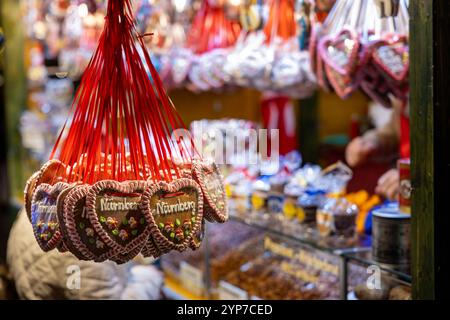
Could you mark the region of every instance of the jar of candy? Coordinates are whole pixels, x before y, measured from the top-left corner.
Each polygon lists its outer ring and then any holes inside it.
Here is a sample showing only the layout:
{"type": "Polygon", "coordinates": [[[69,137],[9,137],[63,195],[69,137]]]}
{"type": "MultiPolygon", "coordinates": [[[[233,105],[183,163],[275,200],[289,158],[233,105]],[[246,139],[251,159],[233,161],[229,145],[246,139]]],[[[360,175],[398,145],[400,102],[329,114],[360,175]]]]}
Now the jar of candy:
{"type": "Polygon", "coordinates": [[[358,212],[358,207],[355,205],[342,198],[332,198],[326,200],[322,207],[317,210],[317,227],[321,236],[343,236],[349,238],[355,236],[356,223],[356,219],[358,212]]]}
{"type": "Polygon", "coordinates": [[[317,189],[307,189],[298,199],[298,207],[299,209],[297,213],[297,217],[298,221],[302,224],[313,225],[316,223],[316,216],[317,210],[323,203],[325,199],[325,195],[326,195],[325,191],[317,189]]]}

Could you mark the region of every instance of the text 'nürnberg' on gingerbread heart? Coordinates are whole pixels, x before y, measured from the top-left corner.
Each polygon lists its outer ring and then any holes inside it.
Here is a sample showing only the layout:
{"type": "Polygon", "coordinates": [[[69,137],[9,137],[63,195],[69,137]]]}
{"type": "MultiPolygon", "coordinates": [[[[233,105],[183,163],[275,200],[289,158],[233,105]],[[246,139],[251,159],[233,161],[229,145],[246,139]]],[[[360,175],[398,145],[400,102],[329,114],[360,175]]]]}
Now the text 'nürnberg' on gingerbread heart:
{"type": "Polygon", "coordinates": [[[156,246],[160,252],[164,253],[172,250],[183,251],[190,247],[193,237],[201,227],[203,216],[203,200],[201,191],[199,186],[194,180],[188,179],[180,179],[172,183],[160,182],[151,185],[144,193],[142,197],[142,209],[151,221],[150,226],[152,237],[156,246]]]}

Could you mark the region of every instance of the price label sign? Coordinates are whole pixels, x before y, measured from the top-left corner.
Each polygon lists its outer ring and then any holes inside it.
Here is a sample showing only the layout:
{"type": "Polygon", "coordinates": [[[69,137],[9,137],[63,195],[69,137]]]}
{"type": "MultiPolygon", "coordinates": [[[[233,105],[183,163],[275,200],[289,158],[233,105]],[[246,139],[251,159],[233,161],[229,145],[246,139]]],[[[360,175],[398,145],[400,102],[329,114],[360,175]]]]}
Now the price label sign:
{"type": "Polygon", "coordinates": [[[219,299],[222,300],[248,300],[248,296],[247,292],[229,283],[224,281],[220,281],[219,286],[219,299]]]}
{"type": "Polygon", "coordinates": [[[180,275],[183,286],[188,290],[195,295],[200,296],[204,294],[204,289],[203,272],[199,269],[185,262],[181,262],[180,267],[180,275]]]}

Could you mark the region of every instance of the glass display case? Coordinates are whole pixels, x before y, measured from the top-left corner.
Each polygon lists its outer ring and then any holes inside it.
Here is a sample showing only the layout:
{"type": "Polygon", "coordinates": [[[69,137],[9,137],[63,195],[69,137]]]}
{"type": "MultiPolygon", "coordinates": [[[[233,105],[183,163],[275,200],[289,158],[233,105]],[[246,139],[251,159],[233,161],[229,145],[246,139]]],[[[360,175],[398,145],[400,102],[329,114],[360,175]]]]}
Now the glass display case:
{"type": "Polygon", "coordinates": [[[315,228],[302,226],[286,219],[281,215],[250,212],[242,213],[232,210],[229,222],[221,227],[208,224],[204,243],[198,252],[172,253],[161,258],[161,264],[166,277],[165,293],[169,298],[182,299],[198,299],[203,298],[224,300],[275,299],[298,300],[329,299],[333,300],[360,299],[411,299],[411,278],[408,272],[375,262],[371,256],[371,240],[369,236],[358,235],[352,238],[322,237],[315,228]]]}

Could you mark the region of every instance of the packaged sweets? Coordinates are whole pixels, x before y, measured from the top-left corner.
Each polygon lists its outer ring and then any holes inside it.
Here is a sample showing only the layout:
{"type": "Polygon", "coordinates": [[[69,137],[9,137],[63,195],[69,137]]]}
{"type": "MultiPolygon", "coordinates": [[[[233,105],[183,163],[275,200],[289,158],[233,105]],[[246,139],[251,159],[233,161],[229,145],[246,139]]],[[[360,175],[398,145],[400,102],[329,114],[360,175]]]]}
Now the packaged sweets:
{"type": "Polygon", "coordinates": [[[257,212],[267,212],[267,202],[270,189],[270,185],[268,181],[267,177],[261,177],[261,178],[255,181],[252,186],[253,191],[251,199],[252,208],[257,212]]]}

